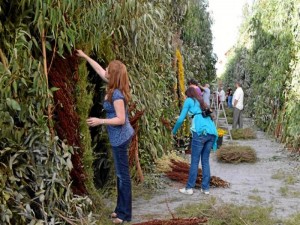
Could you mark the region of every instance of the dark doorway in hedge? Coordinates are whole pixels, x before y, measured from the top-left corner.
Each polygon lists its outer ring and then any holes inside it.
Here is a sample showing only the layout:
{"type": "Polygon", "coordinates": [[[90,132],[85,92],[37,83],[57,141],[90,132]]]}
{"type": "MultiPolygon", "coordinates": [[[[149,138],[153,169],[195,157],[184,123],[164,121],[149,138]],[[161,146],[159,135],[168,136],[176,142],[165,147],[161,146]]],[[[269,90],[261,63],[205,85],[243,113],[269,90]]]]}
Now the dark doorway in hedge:
{"type": "MultiPolygon", "coordinates": [[[[111,151],[109,142],[106,130],[106,128],[102,126],[97,126],[99,127],[94,127],[90,128],[92,143],[94,154],[94,160],[93,164],[94,172],[94,183],[96,188],[102,188],[107,182],[109,178],[112,163],[109,157],[109,152],[111,151]]],[[[93,105],[90,111],[89,117],[96,117],[105,118],[106,114],[103,108],[103,103],[105,95],[105,83],[89,64],[87,62],[87,68],[89,72],[88,81],[93,85],[94,89],[88,90],[93,92],[93,105]]],[[[99,62],[102,67],[105,68],[107,67],[107,64],[99,62]]],[[[96,55],[92,53],[91,58],[96,59],[96,55]]]]}

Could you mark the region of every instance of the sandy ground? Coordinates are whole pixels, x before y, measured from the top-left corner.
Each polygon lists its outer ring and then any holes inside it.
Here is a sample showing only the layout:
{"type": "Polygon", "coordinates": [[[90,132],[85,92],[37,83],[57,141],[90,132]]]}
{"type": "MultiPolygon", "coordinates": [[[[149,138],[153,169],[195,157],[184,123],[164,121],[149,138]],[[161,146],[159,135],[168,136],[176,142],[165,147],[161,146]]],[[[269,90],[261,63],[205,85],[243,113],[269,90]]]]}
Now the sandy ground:
{"type": "MultiPolygon", "coordinates": [[[[152,196],[150,200],[142,197],[133,199],[133,223],[160,218],[171,218],[170,209],[173,213],[176,208],[191,203],[198,203],[206,201],[213,196],[220,202],[251,206],[258,205],[273,208],[272,214],[275,218],[282,219],[286,218],[295,213],[300,212],[300,162],[291,157],[285,148],[273,139],[269,137],[263,132],[257,130],[257,139],[241,141],[233,141],[241,145],[253,147],[256,151],[259,161],[253,164],[246,163],[238,164],[228,164],[217,162],[216,156],[213,152],[210,157],[211,175],[217,176],[231,183],[230,188],[212,188],[210,191],[210,196],[206,196],[200,193],[200,189],[195,189],[193,196],[187,196],[179,193],[177,188],[182,188],[184,185],[174,182],[170,182],[167,188],[160,191],[152,196]]],[[[251,121],[246,119],[246,126],[252,126],[251,121]]],[[[230,142],[225,138],[223,144],[230,142]]]]}

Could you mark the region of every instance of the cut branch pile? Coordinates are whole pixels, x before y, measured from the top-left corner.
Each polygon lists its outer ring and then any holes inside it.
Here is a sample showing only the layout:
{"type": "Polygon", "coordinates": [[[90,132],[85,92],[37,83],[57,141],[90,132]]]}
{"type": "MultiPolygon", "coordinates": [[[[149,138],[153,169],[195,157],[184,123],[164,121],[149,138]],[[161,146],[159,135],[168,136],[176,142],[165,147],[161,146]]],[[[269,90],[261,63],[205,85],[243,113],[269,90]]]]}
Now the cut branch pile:
{"type": "Polygon", "coordinates": [[[206,223],[208,220],[209,219],[202,217],[204,218],[192,218],[184,219],[178,218],[167,220],[156,220],[145,222],[133,224],[136,225],[197,225],[202,223],[206,223]]]}
{"type": "Polygon", "coordinates": [[[156,163],[156,167],[155,168],[158,173],[164,173],[169,172],[173,169],[171,168],[172,162],[171,162],[172,160],[177,161],[184,162],[188,163],[188,161],[181,157],[176,154],[176,152],[172,152],[168,154],[167,154],[156,160],[155,165],[156,163]]]}
{"type": "Polygon", "coordinates": [[[235,164],[243,162],[253,163],[257,161],[257,158],[256,153],[254,149],[248,146],[228,145],[226,146],[222,146],[217,152],[217,156],[218,160],[224,162],[229,163],[233,163],[235,164]]]}
{"type": "MultiPolygon", "coordinates": [[[[174,180],[184,184],[186,184],[188,177],[189,169],[190,167],[188,163],[171,159],[171,166],[170,164],[171,171],[166,172],[167,177],[168,177],[172,180],[174,180]]],[[[212,187],[221,187],[226,188],[230,186],[229,182],[225,181],[220,178],[215,176],[211,176],[210,185],[212,187]]],[[[196,184],[201,185],[202,177],[202,171],[199,167],[198,171],[198,175],[197,179],[196,184]]]]}

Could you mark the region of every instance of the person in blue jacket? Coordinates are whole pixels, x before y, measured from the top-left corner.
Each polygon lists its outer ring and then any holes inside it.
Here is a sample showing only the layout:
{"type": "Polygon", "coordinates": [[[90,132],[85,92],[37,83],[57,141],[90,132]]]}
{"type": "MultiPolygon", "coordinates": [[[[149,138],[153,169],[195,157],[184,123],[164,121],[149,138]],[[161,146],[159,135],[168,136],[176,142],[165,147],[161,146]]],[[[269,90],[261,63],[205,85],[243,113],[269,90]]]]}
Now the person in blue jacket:
{"type": "Polygon", "coordinates": [[[191,159],[191,163],[189,173],[189,177],[185,188],[179,189],[180,193],[191,195],[193,194],[193,189],[195,186],[198,174],[198,168],[200,159],[201,159],[202,171],[202,178],[201,191],[205,194],[209,194],[210,180],[210,166],[209,161],[210,153],[211,149],[216,149],[217,145],[217,130],[215,125],[210,115],[206,117],[202,115],[202,108],[204,112],[207,106],[204,102],[202,97],[197,94],[195,88],[191,87],[186,90],[185,94],[187,98],[184,102],[182,110],[178,119],[171,133],[175,136],[187,115],[188,116],[192,117],[191,131],[192,133],[191,159]]]}

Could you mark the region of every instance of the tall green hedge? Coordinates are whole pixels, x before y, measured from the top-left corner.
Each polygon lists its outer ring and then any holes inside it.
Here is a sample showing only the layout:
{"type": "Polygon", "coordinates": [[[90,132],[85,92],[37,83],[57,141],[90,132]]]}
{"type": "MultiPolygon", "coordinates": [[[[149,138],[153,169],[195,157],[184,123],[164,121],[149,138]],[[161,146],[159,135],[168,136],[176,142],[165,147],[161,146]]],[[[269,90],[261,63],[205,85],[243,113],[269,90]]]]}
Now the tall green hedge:
{"type": "MultiPolygon", "coordinates": [[[[103,212],[101,196],[94,188],[92,163],[94,159],[93,144],[85,120],[89,115],[94,93],[86,63],[78,60],[74,54],[75,48],[81,48],[91,55],[104,66],[112,59],[119,59],[127,65],[130,77],[133,100],[139,109],[146,111],[140,122],[139,139],[139,148],[142,166],[149,171],[152,167],[153,160],[172,148],[170,133],[161,122],[162,118],[172,120],[179,110],[174,103],[173,89],[176,82],[176,74],[173,63],[175,49],[172,45],[173,35],[188,25],[193,15],[184,20],[189,7],[194,7],[194,11],[203,15],[196,17],[206,20],[205,30],[209,29],[210,22],[205,7],[200,4],[198,9],[195,1],[176,0],[170,1],[158,0],[154,1],[134,0],[123,1],[83,0],[2,0],[0,4],[0,154],[0,224],[36,224],[46,222],[53,224],[94,224],[96,220],[91,212],[96,212],[101,217],[103,212]],[[80,140],[75,144],[65,137],[61,129],[64,120],[58,116],[67,108],[65,104],[71,104],[72,115],[78,127],[73,127],[65,132],[73,132],[80,140]],[[58,101],[59,95],[69,96],[67,103],[58,101]],[[80,192],[74,184],[79,182],[82,186],[80,192]],[[60,83],[59,87],[55,86],[56,82],[60,83]],[[64,69],[59,66],[64,64],[64,69]]],[[[198,47],[210,44],[211,36],[206,39],[204,33],[201,38],[196,38],[198,47]]],[[[211,65],[213,61],[209,55],[210,46],[202,57],[205,65],[211,65]]],[[[190,34],[185,47],[187,53],[190,42],[196,34],[190,34]]]]}
{"type": "Polygon", "coordinates": [[[200,83],[202,85],[209,83],[215,79],[216,75],[215,65],[216,61],[216,56],[213,52],[213,48],[212,43],[213,35],[211,30],[212,20],[208,11],[208,1],[203,1],[193,0],[184,18],[182,32],[183,48],[184,64],[187,78],[196,78],[200,83]]]}
{"type": "Polygon", "coordinates": [[[227,85],[232,85],[234,80],[242,80],[246,96],[246,111],[253,116],[257,125],[263,129],[271,133],[277,138],[289,146],[299,150],[300,144],[300,119],[299,115],[300,103],[299,53],[299,18],[300,2],[296,0],[281,1],[277,0],[256,1],[252,9],[249,8],[241,28],[239,40],[231,54],[223,77],[224,81],[227,85]]]}

